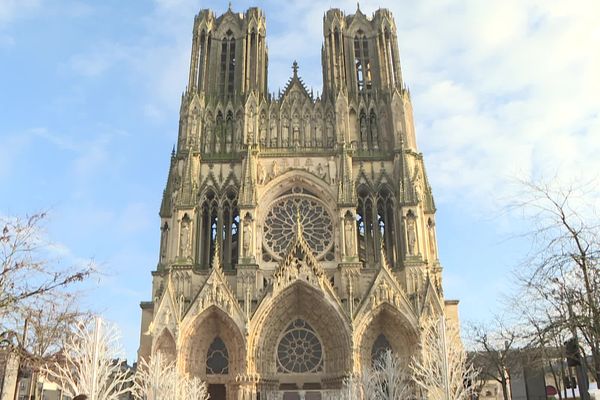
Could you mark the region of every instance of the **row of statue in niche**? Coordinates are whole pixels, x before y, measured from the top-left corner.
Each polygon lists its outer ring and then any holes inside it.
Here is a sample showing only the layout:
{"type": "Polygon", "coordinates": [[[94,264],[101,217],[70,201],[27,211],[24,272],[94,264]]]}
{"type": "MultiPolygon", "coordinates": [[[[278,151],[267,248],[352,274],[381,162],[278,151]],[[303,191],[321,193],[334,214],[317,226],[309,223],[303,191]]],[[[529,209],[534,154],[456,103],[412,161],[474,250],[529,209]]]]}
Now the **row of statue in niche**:
{"type": "Polygon", "coordinates": [[[329,184],[333,184],[336,182],[337,170],[337,165],[333,156],[326,160],[322,160],[315,162],[309,157],[302,162],[300,158],[294,158],[290,160],[284,158],[280,160],[266,161],[258,161],[257,166],[257,184],[264,185],[273,179],[289,170],[303,170],[316,176],[329,184]]]}
{"type": "MultiPolygon", "coordinates": [[[[243,143],[256,143],[265,148],[333,148],[335,144],[335,138],[334,119],[332,114],[328,114],[325,121],[318,115],[314,119],[307,113],[302,119],[299,114],[294,114],[291,118],[283,117],[279,120],[273,119],[267,120],[264,113],[259,117],[257,133],[252,118],[246,122],[246,140],[244,136],[244,118],[239,115],[235,120],[229,112],[225,120],[220,113],[214,123],[210,120],[206,122],[203,135],[202,152],[206,154],[220,154],[240,151],[243,147],[243,143]]],[[[358,121],[357,141],[359,149],[371,149],[376,150],[380,148],[380,131],[377,119],[373,111],[367,118],[363,112],[358,121]]]]}
{"type": "MultiPolygon", "coordinates": [[[[324,147],[331,148],[335,143],[335,137],[333,121],[333,116],[329,115],[325,122],[318,115],[313,121],[308,113],[302,119],[298,114],[294,114],[291,118],[283,117],[279,127],[278,120],[272,119],[267,123],[265,115],[261,114],[258,125],[258,136],[256,137],[255,128],[251,118],[247,123],[247,143],[258,143],[263,147],[286,148],[291,147],[320,148],[324,147]]],[[[230,113],[225,120],[218,115],[214,124],[207,122],[205,127],[202,151],[207,154],[216,153],[227,153],[240,150],[243,139],[243,117],[239,117],[234,120],[230,113]]]]}

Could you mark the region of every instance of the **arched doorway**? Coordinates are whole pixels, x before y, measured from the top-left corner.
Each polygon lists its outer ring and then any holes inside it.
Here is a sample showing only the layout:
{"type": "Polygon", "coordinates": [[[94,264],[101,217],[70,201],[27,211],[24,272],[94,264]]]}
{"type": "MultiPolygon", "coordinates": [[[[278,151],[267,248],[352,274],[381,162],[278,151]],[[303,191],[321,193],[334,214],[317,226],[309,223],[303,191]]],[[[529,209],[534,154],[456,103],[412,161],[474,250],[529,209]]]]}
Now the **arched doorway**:
{"type": "Polygon", "coordinates": [[[349,322],[332,299],[328,299],[324,292],[302,281],[298,280],[279,294],[276,298],[268,300],[268,304],[264,308],[257,311],[250,346],[256,370],[262,377],[278,383],[278,398],[291,399],[301,398],[319,400],[323,390],[340,390],[345,374],[351,369],[351,346],[349,322]]]}
{"type": "Polygon", "coordinates": [[[235,400],[236,376],[244,371],[246,346],[244,338],[234,320],[218,307],[214,306],[205,310],[192,321],[185,330],[184,339],[180,354],[182,362],[183,372],[198,377],[207,383],[211,400],[235,400]]]}
{"type": "Polygon", "coordinates": [[[418,342],[415,328],[410,321],[406,318],[392,305],[385,303],[369,313],[359,326],[357,333],[360,359],[360,365],[365,366],[369,366],[388,349],[401,358],[408,362],[416,350],[418,342]]]}

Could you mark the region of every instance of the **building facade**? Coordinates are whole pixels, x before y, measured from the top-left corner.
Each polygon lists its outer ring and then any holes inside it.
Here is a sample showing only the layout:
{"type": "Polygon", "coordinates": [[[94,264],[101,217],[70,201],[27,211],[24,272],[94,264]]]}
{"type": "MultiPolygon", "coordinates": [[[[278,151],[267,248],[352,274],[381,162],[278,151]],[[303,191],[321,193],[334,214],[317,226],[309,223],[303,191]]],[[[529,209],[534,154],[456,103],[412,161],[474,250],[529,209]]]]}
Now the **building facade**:
{"type": "Polygon", "coordinates": [[[175,362],[180,370],[207,381],[213,399],[338,399],[344,378],[359,371],[387,347],[408,360],[418,349],[420,319],[429,312],[457,319],[457,301],[444,301],[436,240],[435,207],[422,156],[417,149],[410,94],[403,82],[394,19],[387,9],[380,9],[367,18],[359,9],[351,16],[332,8],[323,17],[324,43],[322,49],[323,93],[318,97],[304,86],[295,61],[286,88],[276,96],[267,91],[268,60],[265,15],[256,7],[240,14],[229,10],[220,17],[205,9],[195,16],[188,86],[182,96],[177,144],[173,151],[160,211],[160,247],[158,265],[153,273],[152,300],[142,303],[141,358],[160,351],[175,362]]]}

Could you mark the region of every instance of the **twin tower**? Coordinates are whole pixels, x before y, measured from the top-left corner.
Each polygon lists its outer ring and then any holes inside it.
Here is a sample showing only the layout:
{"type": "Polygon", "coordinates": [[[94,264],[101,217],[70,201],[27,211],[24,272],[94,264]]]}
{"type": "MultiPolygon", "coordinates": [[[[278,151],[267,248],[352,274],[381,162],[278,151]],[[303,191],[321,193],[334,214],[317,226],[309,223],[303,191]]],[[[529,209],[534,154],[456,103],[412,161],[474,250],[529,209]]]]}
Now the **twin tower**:
{"type": "Polygon", "coordinates": [[[182,98],[177,145],[173,152],[160,211],[160,250],[153,280],[151,301],[142,303],[141,358],[161,352],[183,372],[200,377],[208,383],[212,399],[339,399],[343,379],[369,365],[386,348],[407,359],[417,351],[422,315],[433,314],[457,318],[457,302],[443,300],[435,230],[435,207],[423,162],[416,144],[410,94],[402,80],[395,24],[390,11],[381,8],[368,17],[359,10],[350,16],[337,9],[328,10],[323,18],[324,42],[322,49],[323,91],[317,97],[305,87],[294,62],[292,75],[283,91],[275,96],[268,91],[268,59],[265,15],[258,7],[236,14],[230,9],[218,18],[211,10],[202,10],[194,19],[189,81],[182,98]]]}

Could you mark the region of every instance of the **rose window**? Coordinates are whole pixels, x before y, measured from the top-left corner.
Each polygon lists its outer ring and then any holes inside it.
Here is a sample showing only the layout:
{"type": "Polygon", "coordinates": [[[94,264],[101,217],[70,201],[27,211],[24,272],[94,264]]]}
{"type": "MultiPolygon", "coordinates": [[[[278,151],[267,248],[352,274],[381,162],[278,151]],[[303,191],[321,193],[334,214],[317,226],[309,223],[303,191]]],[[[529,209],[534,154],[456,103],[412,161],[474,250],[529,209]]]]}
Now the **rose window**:
{"type": "Polygon", "coordinates": [[[297,221],[299,217],[302,228],[304,238],[316,257],[321,259],[333,247],[333,237],[332,218],[324,203],[315,197],[305,194],[299,193],[286,195],[279,198],[271,204],[264,221],[264,228],[263,243],[266,249],[274,258],[279,259],[283,258],[291,242],[295,239],[297,232],[297,221]]]}
{"type": "Polygon", "coordinates": [[[289,325],[279,343],[277,350],[277,371],[283,373],[311,373],[323,371],[323,356],[322,347],[320,342],[311,326],[305,320],[297,319],[289,325]]]}

